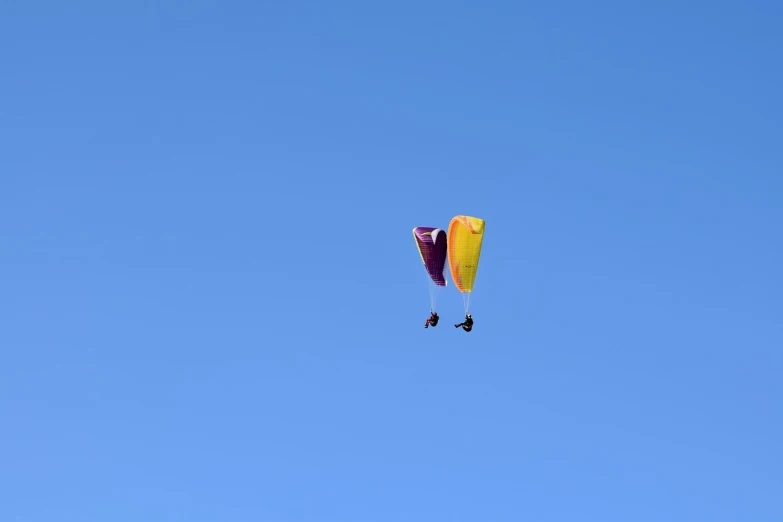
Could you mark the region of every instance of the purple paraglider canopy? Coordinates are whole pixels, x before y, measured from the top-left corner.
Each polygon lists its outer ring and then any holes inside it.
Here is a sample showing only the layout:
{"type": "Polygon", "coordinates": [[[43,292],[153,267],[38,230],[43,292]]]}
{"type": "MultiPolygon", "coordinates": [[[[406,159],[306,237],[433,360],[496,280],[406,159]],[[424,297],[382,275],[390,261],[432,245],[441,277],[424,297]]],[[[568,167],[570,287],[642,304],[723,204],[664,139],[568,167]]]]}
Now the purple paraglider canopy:
{"type": "Polygon", "coordinates": [[[434,283],[438,286],[446,286],[445,267],[447,256],[447,235],[445,231],[439,228],[427,227],[415,227],[413,232],[421,257],[427,272],[434,283]]]}

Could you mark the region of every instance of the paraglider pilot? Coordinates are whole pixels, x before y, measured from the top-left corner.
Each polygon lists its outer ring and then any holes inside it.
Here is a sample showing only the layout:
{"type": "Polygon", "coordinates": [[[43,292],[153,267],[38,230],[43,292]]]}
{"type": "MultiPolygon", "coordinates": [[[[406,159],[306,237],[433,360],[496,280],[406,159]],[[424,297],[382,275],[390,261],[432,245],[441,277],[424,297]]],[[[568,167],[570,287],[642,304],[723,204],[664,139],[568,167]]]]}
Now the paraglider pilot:
{"type": "Polygon", "coordinates": [[[466,314],[465,320],[464,322],[459,324],[455,324],[455,328],[457,328],[462,327],[464,331],[469,332],[472,330],[473,322],[472,315],[470,314],[466,314]]]}
{"type": "Polygon", "coordinates": [[[435,312],[431,311],[431,315],[425,322],[425,328],[428,328],[430,325],[434,327],[436,326],[439,320],[439,315],[435,312]]]}

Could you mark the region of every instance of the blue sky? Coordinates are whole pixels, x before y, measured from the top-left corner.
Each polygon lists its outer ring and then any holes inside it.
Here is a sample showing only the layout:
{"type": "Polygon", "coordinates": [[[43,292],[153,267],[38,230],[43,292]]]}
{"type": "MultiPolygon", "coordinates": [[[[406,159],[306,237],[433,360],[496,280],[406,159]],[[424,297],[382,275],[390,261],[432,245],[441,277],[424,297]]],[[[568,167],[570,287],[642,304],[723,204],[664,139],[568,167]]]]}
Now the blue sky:
{"type": "Polygon", "coordinates": [[[783,420],[781,416],[783,212],[780,3],[742,2],[526,2],[87,2],[9,2],[0,9],[0,285],[0,518],[5,522],[246,522],[506,521],[607,522],[781,521],[783,420]],[[445,226],[457,213],[483,217],[487,227],[472,309],[477,324],[469,335],[450,326],[462,317],[462,300],[452,285],[440,298],[441,325],[425,331],[429,292],[410,230],[416,226],[445,226]]]}

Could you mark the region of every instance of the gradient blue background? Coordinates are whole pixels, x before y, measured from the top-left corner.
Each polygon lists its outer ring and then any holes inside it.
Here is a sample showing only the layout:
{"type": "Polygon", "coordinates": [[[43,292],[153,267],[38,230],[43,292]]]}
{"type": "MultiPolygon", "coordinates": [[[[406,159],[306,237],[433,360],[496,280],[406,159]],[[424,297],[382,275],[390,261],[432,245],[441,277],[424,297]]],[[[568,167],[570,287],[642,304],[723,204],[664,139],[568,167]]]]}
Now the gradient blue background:
{"type": "Polygon", "coordinates": [[[624,522],[783,521],[783,326],[783,226],[781,8],[780,2],[491,2],[103,2],[4,2],[0,12],[0,519],[4,522],[318,522],[449,521],[624,522]],[[461,297],[452,285],[441,298],[441,326],[424,331],[429,294],[411,232],[414,226],[446,226],[455,213],[484,217],[487,228],[472,310],[477,324],[470,335],[449,326],[463,317],[461,297]]]}

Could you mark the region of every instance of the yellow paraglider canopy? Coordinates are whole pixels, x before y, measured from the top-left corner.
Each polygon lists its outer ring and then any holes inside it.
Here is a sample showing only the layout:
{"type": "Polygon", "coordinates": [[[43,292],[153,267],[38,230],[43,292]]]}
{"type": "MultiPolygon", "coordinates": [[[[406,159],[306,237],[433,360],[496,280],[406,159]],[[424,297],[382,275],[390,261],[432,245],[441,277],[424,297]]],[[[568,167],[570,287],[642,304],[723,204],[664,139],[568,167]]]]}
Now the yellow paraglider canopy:
{"type": "Polygon", "coordinates": [[[449,224],[448,233],[448,259],[452,278],[459,291],[463,293],[466,315],[469,310],[470,293],[472,292],[478,267],[484,232],[485,222],[482,218],[460,215],[454,217],[449,224]]]}

